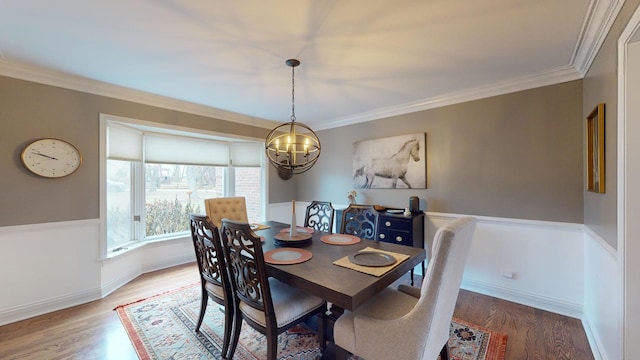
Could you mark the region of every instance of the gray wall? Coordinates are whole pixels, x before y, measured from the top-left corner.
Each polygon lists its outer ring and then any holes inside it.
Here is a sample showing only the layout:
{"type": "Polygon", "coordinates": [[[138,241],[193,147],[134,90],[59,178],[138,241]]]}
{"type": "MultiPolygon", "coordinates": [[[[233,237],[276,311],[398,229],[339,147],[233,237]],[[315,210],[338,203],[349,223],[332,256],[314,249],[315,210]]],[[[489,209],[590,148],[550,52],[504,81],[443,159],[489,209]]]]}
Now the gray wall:
{"type": "Polygon", "coordinates": [[[99,218],[99,114],[102,113],[229,134],[259,138],[265,138],[269,130],[261,128],[134,103],[0,76],[0,204],[0,226],[99,218]],[[83,163],[77,172],[70,176],[58,179],[44,179],[31,174],[22,167],[20,160],[20,152],[30,141],[43,137],[52,137],[68,140],[80,149],[83,157],[83,163]]]}
{"type": "Polygon", "coordinates": [[[579,223],[583,223],[583,127],[582,80],[569,82],[400,116],[318,132],[322,145],[322,153],[317,165],[298,179],[298,198],[305,201],[328,200],[338,204],[347,204],[346,194],[352,189],[352,143],[358,141],[421,132],[427,132],[427,189],[359,189],[358,202],[406,208],[409,196],[420,196],[422,205],[427,211],[579,223]]]}
{"type": "Polygon", "coordinates": [[[626,0],[603,45],[600,49],[592,65],[583,80],[583,118],[586,118],[598,103],[605,103],[605,140],[606,190],[604,194],[584,191],[584,223],[613,247],[617,248],[617,118],[618,95],[617,90],[618,83],[617,78],[617,41],[624,28],[640,3],[640,0],[626,0]]]}
{"type": "MultiPolygon", "coordinates": [[[[361,190],[357,202],[406,207],[409,196],[416,195],[422,199],[422,207],[430,211],[573,222],[581,223],[583,219],[582,128],[583,124],[582,81],[575,81],[546,87],[319,132],[323,147],[321,158],[313,169],[288,181],[281,181],[273,171],[269,172],[269,201],[273,203],[297,199],[301,200],[326,199],[338,204],[346,204],[346,193],[352,189],[351,150],[354,141],[420,132],[427,132],[427,189],[401,190],[381,189],[361,190]]],[[[0,211],[0,226],[95,218],[99,216],[99,190],[98,153],[99,114],[104,113],[224,133],[263,138],[269,130],[114,99],[0,76],[0,153],[2,157],[0,183],[3,206],[0,211]],[[59,137],[73,142],[83,152],[83,166],[71,177],[49,180],[31,175],[20,166],[19,152],[31,140],[41,137],[59,137]]]]}

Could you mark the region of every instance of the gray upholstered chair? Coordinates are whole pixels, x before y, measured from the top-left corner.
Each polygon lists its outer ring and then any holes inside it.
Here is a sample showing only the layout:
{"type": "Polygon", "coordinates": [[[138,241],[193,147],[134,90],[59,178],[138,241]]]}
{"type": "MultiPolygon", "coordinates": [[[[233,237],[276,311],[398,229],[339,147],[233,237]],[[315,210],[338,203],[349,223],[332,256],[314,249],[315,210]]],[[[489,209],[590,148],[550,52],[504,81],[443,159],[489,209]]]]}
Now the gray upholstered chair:
{"type": "Polygon", "coordinates": [[[233,357],[239,337],[243,319],[252,327],[265,335],[267,339],[267,359],[275,360],[278,348],[278,335],[297,324],[319,315],[319,338],[321,346],[325,345],[324,334],[325,323],[324,319],[327,308],[326,302],[322,299],[273,278],[268,277],[261,241],[252,231],[249,224],[223,219],[221,237],[236,304],[236,315],[234,325],[234,333],[229,352],[229,358],[233,357]]]}
{"type": "Polygon", "coordinates": [[[367,240],[375,240],[378,218],[378,212],[375,210],[373,205],[364,205],[350,204],[347,208],[343,210],[339,233],[354,235],[367,240]]]}
{"type": "Polygon", "coordinates": [[[245,197],[221,197],[219,198],[215,198],[205,199],[205,205],[206,213],[212,223],[220,229],[222,226],[222,219],[226,218],[230,220],[247,223],[248,221],[248,217],[246,207],[246,201],[245,197]]]}
{"type": "Polygon", "coordinates": [[[209,221],[208,217],[191,214],[190,217],[190,228],[197,262],[200,274],[201,286],[201,303],[199,316],[195,331],[199,332],[206,310],[209,298],[221,305],[225,306],[225,317],[222,354],[225,358],[229,348],[232,331],[234,312],[233,295],[226,268],[227,269],[220,239],[219,229],[209,221]]]}
{"type": "Polygon", "coordinates": [[[449,331],[463,273],[476,223],[476,218],[464,217],[455,220],[437,230],[432,247],[432,253],[421,288],[400,285],[397,290],[387,288],[353,312],[346,311],[336,322],[334,328],[334,336],[335,344],[347,351],[368,360],[385,359],[415,359],[436,360],[439,353],[443,360],[449,359],[447,342],[449,338],[449,331]]]}
{"type": "Polygon", "coordinates": [[[319,201],[313,201],[306,209],[304,226],[318,231],[327,232],[333,232],[334,213],[334,209],[331,202],[319,201]]]}

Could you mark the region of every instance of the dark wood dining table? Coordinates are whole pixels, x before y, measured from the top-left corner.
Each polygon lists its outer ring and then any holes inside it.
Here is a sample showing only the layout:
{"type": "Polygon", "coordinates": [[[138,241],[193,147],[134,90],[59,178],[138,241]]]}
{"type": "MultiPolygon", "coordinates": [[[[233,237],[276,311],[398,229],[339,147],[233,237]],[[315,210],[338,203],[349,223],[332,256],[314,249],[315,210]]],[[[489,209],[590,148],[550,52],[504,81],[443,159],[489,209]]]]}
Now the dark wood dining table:
{"type": "MultiPolygon", "coordinates": [[[[425,260],[426,254],[424,249],[371,240],[361,240],[358,244],[346,245],[335,245],[322,242],[320,238],[328,233],[314,231],[311,244],[303,247],[312,253],[312,258],[307,261],[298,264],[280,265],[267,264],[270,276],[322,298],[340,308],[352,311],[371,298],[425,260]],[[388,272],[379,277],[359,272],[355,270],[332,264],[336,260],[353,254],[367,247],[408,255],[408,259],[402,262],[388,272]]],[[[255,231],[257,235],[264,236],[265,240],[263,247],[264,252],[278,248],[274,241],[274,236],[289,225],[284,223],[270,221],[261,223],[271,228],[255,231]]]]}

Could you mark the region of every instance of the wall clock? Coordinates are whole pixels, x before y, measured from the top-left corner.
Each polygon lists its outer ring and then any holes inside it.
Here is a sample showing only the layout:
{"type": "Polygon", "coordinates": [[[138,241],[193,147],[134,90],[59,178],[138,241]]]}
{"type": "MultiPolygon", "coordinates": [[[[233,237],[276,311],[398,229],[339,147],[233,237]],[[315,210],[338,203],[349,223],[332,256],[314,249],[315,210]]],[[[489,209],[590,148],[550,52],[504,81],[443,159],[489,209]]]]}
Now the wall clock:
{"type": "Polygon", "coordinates": [[[58,178],[70,175],[78,169],[82,161],[81,155],[78,149],[70,143],[63,140],[51,138],[44,138],[32,142],[25,147],[21,154],[21,159],[23,164],[28,170],[37,175],[47,178],[58,178]]]}

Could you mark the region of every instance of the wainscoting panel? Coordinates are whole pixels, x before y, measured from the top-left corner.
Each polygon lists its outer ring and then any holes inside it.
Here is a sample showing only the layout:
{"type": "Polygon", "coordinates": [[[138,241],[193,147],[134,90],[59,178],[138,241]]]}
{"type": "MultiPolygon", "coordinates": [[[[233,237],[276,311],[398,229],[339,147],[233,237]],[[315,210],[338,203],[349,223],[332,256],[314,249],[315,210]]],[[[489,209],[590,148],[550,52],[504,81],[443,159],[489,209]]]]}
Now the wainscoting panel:
{"type": "Polygon", "coordinates": [[[0,245],[3,249],[0,253],[0,286],[3,294],[0,298],[0,325],[43,314],[98,299],[101,295],[100,284],[100,265],[97,260],[99,255],[99,220],[82,220],[76,221],[0,227],[0,245]]]}
{"type": "MultiPolygon", "coordinates": [[[[478,221],[463,279],[462,288],[575,318],[581,318],[583,298],[583,239],[582,224],[576,224],[487,217],[477,216],[478,221]]],[[[432,239],[438,227],[461,215],[435,213],[427,213],[426,235],[427,240],[432,239]]]]}
{"type": "Polygon", "coordinates": [[[3,291],[0,297],[0,325],[18,321],[102,298],[143,273],[157,270],[189,262],[195,261],[193,246],[190,237],[147,243],[112,258],[100,260],[99,242],[100,221],[95,219],[88,220],[0,227],[0,245],[4,249],[0,253],[0,287],[3,291]]]}
{"type": "Polygon", "coordinates": [[[584,277],[585,281],[584,290],[584,304],[582,321],[594,355],[595,359],[611,360],[623,358],[619,351],[619,340],[621,335],[618,330],[622,315],[619,309],[620,300],[619,296],[621,292],[619,288],[620,281],[617,253],[611,246],[585,225],[585,249],[584,253],[585,263],[584,277]]]}

